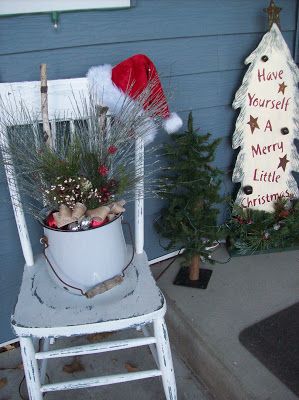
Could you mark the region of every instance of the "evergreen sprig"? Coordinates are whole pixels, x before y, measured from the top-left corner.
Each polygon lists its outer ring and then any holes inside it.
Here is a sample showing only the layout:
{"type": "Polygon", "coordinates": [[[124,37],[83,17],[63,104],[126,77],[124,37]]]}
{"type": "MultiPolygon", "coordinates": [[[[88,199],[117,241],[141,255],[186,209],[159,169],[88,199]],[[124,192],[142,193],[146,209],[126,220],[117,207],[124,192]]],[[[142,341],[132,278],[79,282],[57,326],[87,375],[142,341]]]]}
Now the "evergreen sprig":
{"type": "MultiPolygon", "coordinates": [[[[144,112],[144,104],[147,104],[150,90],[146,90],[133,100],[127,97],[120,106],[122,119],[117,116],[107,115],[104,124],[100,114],[103,108],[90,96],[71,99],[73,109],[69,115],[58,115],[51,120],[51,127],[55,127],[50,145],[46,142],[41,128],[40,113],[31,111],[22,100],[19,104],[13,99],[0,99],[0,124],[1,132],[0,149],[4,166],[14,172],[12,179],[16,179],[24,208],[40,220],[44,217],[39,212],[45,207],[49,210],[57,210],[61,204],[66,204],[72,209],[76,202],[83,202],[89,210],[123,198],[127,201],[152,194],[152,188],[157,185],[155,175],[160,160],[156,158],[149,164],[147,160],[147,156],[156,157],[156,148],[152,146],[145,149],[145,162],[135,156],[135,147],[136,141],[147,138],[149,128],[158,127],[162,122],[157,116],[163,100],[157,97],[144,112]],[[145,183],[144,188],[137,185],[142,179],[145,183]]],[[[11,192],[11,198],[15,205],[19,205],[19,194],[11,192]]],[[[150,86],[155,84],[151,81],[150,86]]]]}
{"type": "Polygon", "coordinates": [[[269,212],[245,208],[235,205],[232,208],[230,217],[226,224],[229,246],[231,250],[236,252],[241,255],[252,254],[258,251],[265,251],[277,249],[283,249],[293,247],[299,245],[299,201],[290,201],[286,199],[280,199],[275,203],[273,212],[269,212]]]}

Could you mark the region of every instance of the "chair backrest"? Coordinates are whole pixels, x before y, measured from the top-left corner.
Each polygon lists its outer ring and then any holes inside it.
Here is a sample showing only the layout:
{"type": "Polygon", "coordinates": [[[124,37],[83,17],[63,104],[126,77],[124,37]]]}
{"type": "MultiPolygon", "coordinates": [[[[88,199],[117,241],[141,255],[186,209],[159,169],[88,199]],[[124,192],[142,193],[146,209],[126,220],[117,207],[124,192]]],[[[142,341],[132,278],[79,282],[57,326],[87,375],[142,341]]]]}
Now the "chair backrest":
{"type": "MultiPolygon", "coordinates": [[[[48,81],[48,111],[50,123],[59,115],[66,115],[69,122],[70,120],[70,130],[72,130],[72,122],[73,106],[72,99],[78,99],[88,95],[88,83],[86,78],[78,78],[74,79],[54,80],[48,81]]],[[[24,211],[21,203],[17,185],[16,186],[15,172],[13,166],[4,164],[7,180],[12,202],[16,223],[24,257],[27,265],[31,267],[34,263],[32,248],[24,215],[24,211]]],[[[26,104],[26,108],[36,114],[40,113],[41,109],[40,88],[40,81],[35,81],[31,82],[0,83],[0,95],[3,100],[13,98],[12,107],[14,103],[17,105],[22,102],[26,104]]],[[[135,247],[136,253],[142,253],[144,242],[144,231],[143,210],[144,204],[142,195],[140,195],[143,189],[143,183],[141,180],[136,191],[140,194],[135,200],[135,247]]],[[[136,141],[135,149],[136,169],[138,165],[140,175],[140,166],[143,165],[144,151],[143,139],[139,138],[136,141]]],[[[7,129],[1,123],[0,130],[0,139],[1,143],[7,145],[7,129]]],[[[16,109],[11,111],[16,113],[20,112],[20,108],[16,106],[16,109]]],[[[75,107],[81,108],[79,100],[75,107]]],[[[82,105],[82,110],[78,110],[82,116],[84,111],[82,105]]],[[[55,133],[55,124],[52,127],[55,133]]],[[[2,155],[7,158],[7,153],[2,155]]],[[[16,116],[15,120],[19,119],[16,116]]]]}

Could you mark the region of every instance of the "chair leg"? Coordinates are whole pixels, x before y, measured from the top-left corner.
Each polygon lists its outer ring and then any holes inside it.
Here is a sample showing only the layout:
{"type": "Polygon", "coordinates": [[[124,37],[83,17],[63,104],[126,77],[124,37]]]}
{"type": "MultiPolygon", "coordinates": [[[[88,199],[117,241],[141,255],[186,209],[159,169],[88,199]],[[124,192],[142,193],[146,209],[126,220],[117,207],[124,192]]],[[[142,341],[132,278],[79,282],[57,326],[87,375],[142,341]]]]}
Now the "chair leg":
{"type": "MultiPolygon", "coordinates": [[[[159,368],[159,364],[157,352],[156,346],[154,344],[150,344],[149,347],[152,355],[158,368],[159,368]]],[[[152,335],[149,331],[147,326],[143,325],[141,328],[142,331],[144,336],[147,337],[153,336],[152,335]]]]}
{"type": "MultiPolygon", "coordinates": [[[[47,366],[48,362],[48,359],[44,358],[46,359],[41,360],[39,370],[40,368],[40,383],[43,384],[45,383],[47,366]]],[[[50,340],[50,338],[45,337],[47,338],[42,339],[41,351],[43,351],[44,352],[49,350],[50,340]]]]}
{"type": "Polygon", "coordinates": [[[26,379],[27,387],[30,400],[42,400],[43,398],[42,393],[40,389],[41,388],[39,370],[37,361],[35,357],[35,351],[33,343],[31,338],[27,337],[20,337],[20,344],[23,362],[26,379]]]}
{"type": "Polygon", "coordinates": [[[162,373],[162,380],[166,398],[168,400],[177,400],[177,394],[175,378],[172,359],[171,351],[168,336],[167,328],[165,323],[164,318],[154,320],[154,331],[157,342],[157,349],[159,364],[160,369],[162,373]]]}

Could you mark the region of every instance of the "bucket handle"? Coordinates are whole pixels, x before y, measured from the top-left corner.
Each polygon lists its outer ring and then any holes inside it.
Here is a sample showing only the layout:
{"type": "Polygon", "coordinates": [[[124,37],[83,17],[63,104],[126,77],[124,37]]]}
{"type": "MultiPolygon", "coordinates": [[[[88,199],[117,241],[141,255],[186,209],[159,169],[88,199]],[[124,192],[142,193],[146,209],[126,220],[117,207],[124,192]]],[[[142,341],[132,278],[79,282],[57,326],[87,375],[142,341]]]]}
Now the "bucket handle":
{"type": "Polygon", "coordinates": [[[80,288],[74,286],[67,283],[58,275],[48,257],[46,254],[46,250],[49,246],[48,239],[45,235],[40,238],[40,243],[44,246],[43,250],[43,254],[51,269],[55,276],[65,285],[66,289],[69,288],[79,291],[81,295],[90,298],[94,297],[95,295],[103,293],[122,283],[124,278],[124,274],[126,270],[132,262],[134,257],[134,250],[135,246],[131,227],[130,223],[122,220],[122,224],[127,226],[129,231],[130,238],[132,243],[132,255],[130,260],[127,264],[122,271],[122,274],[113,277],[94,286],[93,288],[89,289],[85,292],[80,288]]]}

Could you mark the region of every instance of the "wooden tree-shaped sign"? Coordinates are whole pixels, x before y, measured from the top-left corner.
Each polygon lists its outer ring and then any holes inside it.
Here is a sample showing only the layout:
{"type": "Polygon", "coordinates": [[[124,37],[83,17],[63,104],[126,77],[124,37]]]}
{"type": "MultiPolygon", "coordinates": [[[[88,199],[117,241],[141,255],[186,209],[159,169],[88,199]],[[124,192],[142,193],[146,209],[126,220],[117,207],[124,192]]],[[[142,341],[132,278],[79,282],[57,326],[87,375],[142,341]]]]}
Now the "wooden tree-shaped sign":
{"type": "Polygon", "coordinates": [[[298,89],[299,71],[277,25],[273,23],[270,31],[265,34],[258,46],[249,57],[245,60],[245,64],[250,64],[241,86],[237,92],[233,104],[234,109],[241,108],[236,124],[232,145],[234,149],[240,148],[233,174],[233,182],[241,183],[235,202],[242,207],[272,212],[274,203],[279,199],[283,198],[290,199],[299,197],[298,186],[291,171],[299,171],[298,154],[293,140],[299,137],[299,123],[298,116],[299,110],[298,89]]]}

